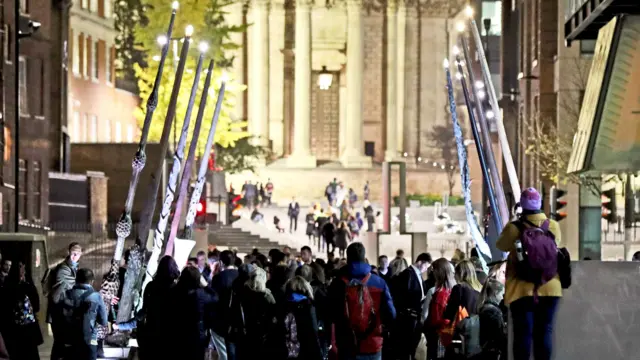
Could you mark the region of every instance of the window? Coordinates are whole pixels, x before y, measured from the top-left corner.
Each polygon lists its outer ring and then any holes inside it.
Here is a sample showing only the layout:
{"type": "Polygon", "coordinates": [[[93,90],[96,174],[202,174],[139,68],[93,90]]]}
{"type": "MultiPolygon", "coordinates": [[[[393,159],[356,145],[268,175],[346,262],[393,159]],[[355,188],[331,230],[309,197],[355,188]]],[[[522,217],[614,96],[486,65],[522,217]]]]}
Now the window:
{"type": "Polygon", "coordinates": [[[117,143],[121,143],[122,141],[122,135],[121,122],[119,121],[118,120],[115,124],[115,142],[117,143]]]}
{"type": "Polygon", "coordinates": [[[581,55],[593,55],[595,52],[596,44],[596,40],[581,40],[580,43],[580,51],[581,55]]]}
{"type": "Polygon", "coordinates": [[[98,13],[98,0],[90,0],[90,12],[94,13],[98,13]]]}
{"type": "Polygon", "coordinates": [[[89,8],[89,0],[81,0],[81,7],[86,10],[89,8]]]}
{"type": "Polygon", "coordinates": [[[477,24],[482,27],[482,33],[484,33],[484,19],[490,19],[491,23],[489,30],[489,35],[501,36],[502,8],[501,1],[482,1],[482,24],[477,24]]]}
{"type": "Polygon", "coordinates": [[[90,50],[91,50],[91,38],[89,37],[85,37],[83,46],[84,45],[82,57],[83,69],[83,76],[88,77],[90,72],[89,69],[89,62],[88,62],[90,50]]]}
{"type": "Polygon", "coordinates": [[[19,111],[21,115],[28,115],[28,105],[27,82],[27,59],[21,56],[19,59],[19,111]]]}
{"type": "Polygon", "coordinates": [[[111,19],[113,15],[112,12],[112,5],[111,0],[104,0],[104,18],[109,19],[111,19]]]}
{"type": "Polygon", "coordinates": [[[106,79],[105,79],[107,83],[111,83],[112,66],[112,62],[111,49],[107,47],[106,43],[105,45],[105,53],[104,51],[105,59],[105,75],[106,79]]]}
{"type": "Polygon", "coordinates": [[[5,23],[4,28],[3,50],[5,61],[6,63],[11,64],[12,62],[12,50],[13,42],[11,36],[11,28],[6,24],[5,23]]]}
{"type": "Polygon", "coordinates": [[[74,75],[80,75],[80,50],[81,38],[81,34],[78,36],[73,38],[72,41],[72,70],[74,75]]]}
{"type": "Polygon", "coordinates": [[[36,220],[41,220],[41,213],[42,201],[41,197],[42,189],[41,166],[40,162],[33,162],[34,183],[33,200],[34,205],[33,212],[33,218],[36,220]]]}
{"type": "Polygon", "coordinates": [[[25,160],[19,158],[19,169],[18,189],[15,189],[18,191],[19,201],[18,207],[19,213],[19,219],[26,219],[27,200],[26,196],[27,192],[27,174],[28,176],[25,160]]]}
{"type": "Polygon", "coordinates": [[[92,77],[95,81],[99,79],[99,46],[100,42],[99,41],[95,41],[94,43],[93,41],[92,54],[92,77]]]}
{"type": "Polygon", "coordinates": [[[29,9],[28,0],[20,0],[20,12],[23,14],[28,14],[29,9]]]}
{"type": "Polygon", "coordinates": [[[112,137],[111,120],[107,120],[109,119],[105,120],[105,129],[104,138],[104,142],[109,143],[112,141],[112,137]]]}
{"type": "Polygon", "coordinates": [[[81,130],[80,117],[80,113],[78,112],[74,112],[73,115],[71,127],[71,138],[72,142],[81,142],[81,130]]]}
{"type": "Polygon", "coordinates": [[[89,125],[88,114],[84,113],[83,116],[83,120],[81,128],[82,128],[83,132],[81,136],[82,140],[82,142],[87,142],[88,136],[88,127],[89,125]]]}
{"type": "Polygon", "coordinates": [[[90,120],[89,127],[90,125],[89,134],[89,142],[94,142],[92,143],[98,142],[98,119],[96,115],[92,115],[90,116],[90,120]]]}
{"type": "Polygon", "coordinates": [[[127,128],[127,142],[129,143],[133,143],[134,141],[134,125],[130,124],[129,124],[127,128]]]}

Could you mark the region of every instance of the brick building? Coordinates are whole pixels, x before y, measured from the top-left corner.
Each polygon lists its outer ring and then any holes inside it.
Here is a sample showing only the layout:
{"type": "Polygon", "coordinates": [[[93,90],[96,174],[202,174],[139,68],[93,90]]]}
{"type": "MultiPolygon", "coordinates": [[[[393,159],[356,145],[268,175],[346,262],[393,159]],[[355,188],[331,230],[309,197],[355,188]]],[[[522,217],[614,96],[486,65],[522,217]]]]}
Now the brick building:
{"type": "Polygon", "coordinates": [[[269,146],[277,156],[286,160],[275,162],[288,168],[314,168],[323,162],[339,162],[343,168],[370,168],[373,162],[399,159],[405,152],[410,159],[434,159],[434,150],[429,137],[434,125],[449,124],[442,58],[448,57],[455,35],[455,17],[460,16],[466,1],[436,0],[423,7],[412,1],[389,1],[383,6],[371,1],[323,2],[312,5],[307,1],[255,0],[245,11],[240,3],[230,6],[227,20],[233,24],[252,23],[246,34],[238,34],[234,41],[243,45],[236,55],[233,73],[236,80],[247,85],[246,95],[238,101],[233,117],[248,120],[250,134],[261,137],[263,144],[269,146]],[[329,89],[320,89],[317,78],[326,72],[333,76],[329,89]]]}
{"type": "MultiPolygon", "coordinates": [[[[531,132],[532,128],[544,125],[562,134],[575,133],[596,40],[587,39],[574,43],[572,47],[566,47],[564,39],[564,1],[553,1],[537,0],[533,1],[511,0],[503,0],[502,12],[503,24],[502,54],[504,61],[502,62],[503,92],[502,103],[507,131],[515,148],[514,159],[522,186],[544,186],[548,190],[552,183],[542,178],[538,159],[526,152],[535,134],[531,132]],[[507,121],[510,117],[517,121],[507,121]]],[[[561,187],[567,191],[567,218],[561,222],[565,243],[571,252],[577,254],[579,214],[579,186],[570,184],[561,187]]]]}
{"type": "Polygon", "coordinates": [[[132,143],[139,138],[139,130],[133,113],[139,102],[137,95],[127,90],[119,88],[120,82],[116,80],[115,65],[115,40],[117,33],[115,29],[112,8],[112,0],[82,0],[74,2],[70,10],[69,48],[70,50],[68,80],[69,87],[68,110],[68,133],[72,143],[99,143],[121,142],[132,143]]]}
{"type": "MultiPolygon", "coordinates": [[[[0,190],[2,207],[0,223],[4,231],[16,231],[15,224],[16,209],[14,198],[16,185],[14,168],[15,160],[19,161],[18,191],[19,195],[18,213],[22,223],[26,225],[46,224],[48,220],[48,199],[49,191],[47,174],[55,160],[49,155],[59,146],[50,140],[50,132],[54,132],[57,124],[65,120],[60,105],[66,101],[66,95],[62,90],[63,31],[66,5],[65,1],[23,0],[20,2],[22,15],[25,19],[39,22],[41,26],[35,34],[20,41],[20,58],[16,64],[14,49],[16,30],[13,2],[3,2],[0,14],[1,43],[0,68],[2,72],[0,83],[2,90],[2,118],[4,125],[3,165],[1,169],[2,180],[0,190]],[[15,112],[19,110],[19,139],[15,139],[15,112]],[[19,86],[19,100],[14,95],[15,85],[19,86]],[[16,144],[19,144],[19,158],[16,160],[16,144]],[[19,79],[15,76],[19,65],[19,79]]],[[[21,226],[20,231],[30,228],[21,226]]]]}

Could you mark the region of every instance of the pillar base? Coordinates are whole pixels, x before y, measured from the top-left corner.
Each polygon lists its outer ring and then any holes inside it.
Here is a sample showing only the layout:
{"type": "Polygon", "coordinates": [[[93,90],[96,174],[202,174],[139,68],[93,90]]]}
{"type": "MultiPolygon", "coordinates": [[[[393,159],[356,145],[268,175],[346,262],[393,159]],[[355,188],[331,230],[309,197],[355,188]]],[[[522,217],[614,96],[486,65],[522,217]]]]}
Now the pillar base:
{"type": "Polygon", "coordinates": [[[390,150],[386,150],[385,153],[385,161],[388,162],[393,162],[404,161],[404,159],[398,152],[390,150]]]}
{"type": "Polygon", "coordinates": [[[311,155],[291,154],[287,159],[287,166],[291,168],[317,168],[317,162],[315,156],[311,155]]]}
{"type": "Polygon", "coordinates": [[[348,168],[372,168],[372,161],[371,157],[365,156],[363,155],[346,152],[340,159],[343,167],[348,168]]]}

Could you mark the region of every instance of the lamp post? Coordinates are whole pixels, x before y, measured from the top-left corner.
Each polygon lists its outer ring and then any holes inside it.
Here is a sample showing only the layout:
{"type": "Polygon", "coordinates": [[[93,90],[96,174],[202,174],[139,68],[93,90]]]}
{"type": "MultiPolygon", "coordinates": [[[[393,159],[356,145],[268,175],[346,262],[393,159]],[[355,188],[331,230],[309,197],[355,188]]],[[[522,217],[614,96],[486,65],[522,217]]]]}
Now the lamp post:
{"type": "Polygon", "coordinates": [[[14,200],[15,218],[14,220],[15,232],[19,232],[20,217],[19,200],[20,196],[19,175],[20,167],[19,162],[20,158],[19,145],[20,130],[19,132],[20,121],[20,40],[31,36],[40,28],[41,23],[21,16],[20,0],[14,0],[14,17],[16,34],[14,44],[14,62],[15,70],[14,87],[15,105],[14,113],[15,127],[14,131],[15,143],[14,172],[15,172],[14,181],[15,188],[14,191],[14,200]]]}
{"type": "Polygon", "coordinates": [[[332,73],[328,71],[326,66],[323,66],[321,71],[318,77],[318,79],[317,83],[320,90],[327,90],[331,87],[333,79],[333,75],[332,73]]]}

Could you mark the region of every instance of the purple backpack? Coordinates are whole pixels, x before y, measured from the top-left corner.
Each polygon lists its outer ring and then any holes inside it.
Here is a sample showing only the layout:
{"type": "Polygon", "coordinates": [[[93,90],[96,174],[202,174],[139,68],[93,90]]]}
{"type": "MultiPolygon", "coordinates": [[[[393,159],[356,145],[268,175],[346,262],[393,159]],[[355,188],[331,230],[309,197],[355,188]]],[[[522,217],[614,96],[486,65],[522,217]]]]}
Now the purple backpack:
{"type": "Polygon", "coordinates": [[[555,277],[558,273],[558,249],[555,240],[555,236],[549,230],[549,220],[545,220],[543,224],[539,227],[524,218],[514,222],[520,231],[520,239],[524,253],[522,261],[515,260],[516,266],[516,277],[520,279],[534,284],[534,297],[537,297],[537,289],[555,277]]]}

